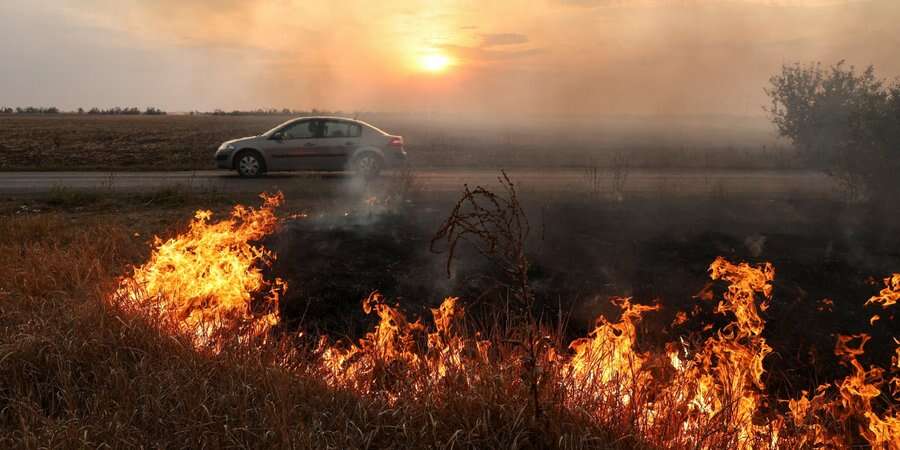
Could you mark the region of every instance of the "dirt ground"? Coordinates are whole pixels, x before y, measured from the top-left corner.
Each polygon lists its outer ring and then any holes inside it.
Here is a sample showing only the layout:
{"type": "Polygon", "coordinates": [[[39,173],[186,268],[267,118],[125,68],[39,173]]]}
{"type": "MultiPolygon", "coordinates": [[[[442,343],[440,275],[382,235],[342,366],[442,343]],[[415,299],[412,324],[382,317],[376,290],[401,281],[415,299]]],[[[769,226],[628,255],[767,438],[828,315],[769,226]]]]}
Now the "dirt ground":
{"type": "MultiPolygon", "coordinates": [[[[740,119],[721,117],[707,117],[678,122],[667,119],[639,118],[557,119],[537,118],[506,123],[478,119],[412,116],[381,113],[358,116],[387,131],[404,136],[412,164],[418,167],[606,167],[624,164],[634,168],[656,169],[675,168],[714,169],[802,169],[792,150],[774,138],[771,126],[764,118],[740,119]]],[[[23,170],[202,170],[215,168],[212,156],[219,145],[226,140],[260,134],[292,117],[288,116],[223,116],[201,115],[135,116],[59,115],[0,115],[0,171],[23,170]]]]}
{"type": "MultiPolygon", "coordinates": [[[[876,363],[891,360],[892,336],[900,323],[895,316],[883,317],[870,328],[869,318],[880,311],[863,303],[882,288],[882,279],[900,268],[896,224],[872,226],[868,207],[823,200],[782,201],[760,200],[635,199],[620,203],[577,200],[547,202],[538,196],[524,199],[531,226],[528,250],[531,266],[529,276],[539,302],[539,315],[550,323],[564,323],[567,337],[585,336],[599,315],[615,319],[618,310],[609,299],[626,295],[641,303],[662,305],[661,311],[649,315],[642,325],[640,341],[649,346],[670,342],[674,336],[705,337],[704,324],[721,322],[713,303],[699,298],[704,290],[721,290],[723,285],[709,283],[708,266],[719,255],[733,262],[773,263],[777,274],[771,308],[766,312],[766,337],[777,353],[767,360],[771,390],[788,392],[816,386],[817,380],[831,379],[843,371],[833,355],[835,334],[870,332],[874,338],[864,357],[876,363]],[[677,312],[690,312],[688,322],[672,326],[677,312]]],[[[489,323],[491,312],[505,308],[509,295],[500,285],[503,280],[497,268],[466,245],[446,273],[447,253],[431,251],[431,239],[453,204],[445,200],[420,203],[392,212],[354,210],[291,219],[265,243],[279,255],[270,275],[286,279],[291,287],[282,303],[286,324],[342,336],[359,337],[373,321],[359,310],[360,301],[376,289],[415,317],[424,316],[446,296],[460,296],[471,311],[489,323]]]]}

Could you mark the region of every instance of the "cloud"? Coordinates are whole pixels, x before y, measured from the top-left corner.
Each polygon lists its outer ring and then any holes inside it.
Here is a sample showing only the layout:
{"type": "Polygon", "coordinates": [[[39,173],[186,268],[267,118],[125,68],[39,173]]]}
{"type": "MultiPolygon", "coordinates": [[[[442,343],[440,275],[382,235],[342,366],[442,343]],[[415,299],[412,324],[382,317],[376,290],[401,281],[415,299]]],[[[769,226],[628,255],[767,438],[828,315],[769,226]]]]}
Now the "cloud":
{"type": "Polygon", "coordinates": [[[543,53],[547,50],[540,48],[532,48],[511,50],[507,49],[502,50],[483,47],[482,46],[472,47],[453,45],[442,45],[440,48],[469,63],[484,63],[517,60],[535,56],[543,53]]]}
{"type": "Polygon", "coordinates": [[[674,2],[667,0],[554,0],[559,4],[566,6],[591,8],[608,7],[659,6],[671,6],[687,8],[713,4],[757,4],[767,6],[824,6],[868,2],[873,0],[695,0],[679,2],[674,2]]]}
{"type": "Polygon", "coordinates": [[[487,34],[481,34],[482,40],[481,46],[484,47],[500,46],[522,44],[529,42],[527,35],[516,33],[489,33],[487,34]]]}
{"type": "Polygon", "coordinates": [[[541,54],[546,50],[542,48],[523,48],[522,45],[530,42],[528,37],[521,33],[483,33],[478,35],[481,41],[476,45],[443,44],[439,48],[469,63],[485,63],[516,60],[522,59],[541,54]]]}
{"type": "Polygon", "coordinates": [[[633,4],[635,1],[623,0],[557,0],[558,3],[566,6],[583,7],[591,7],[612,6],[617,5],[617,6],[633,4]]]}
{"type": "MultiPolygon", "coordinates": [[[[97,102],[98,92],[116,92],[121,105],[160,97],[152,104],[170,109],[274,107],[391,110],[447,107],[451,111],[613,113],[758,113],[766,99],[761,89],[783,62],[846,60],[860,67],[874,63],[880,74],[889,78],[900,74],[900,61],[895,57],[900,31],[900,0],[540,0],[523,9],[519,0],[468,2],[431,2],[425,7],[415,0],[342,0],[334,4],[306,0],[0,0],[0,23],[22,20],[24,10],[34,17],[47,17],[63,24],[32,26],[26,29],[80,29],[66,32],[68,46],[37,45],[41,39],[22,33],[19,40],[0,41],[0,54],[6,54],[16,75],[0,85],[0,98],[35,99],[34,102],[53,103],[49,90],[32,81],[51,68],[53,73],[100,71],[115,75],[93,83],[96,76],[50,78],[65,81],[66,93],[76,107],[97,102]],[[439,48],[459,63],[439,76],[422,73],[420,57],[439,48]]],[[[63,86],[63,81],[48,81],[45,85],[63,86]]]]}

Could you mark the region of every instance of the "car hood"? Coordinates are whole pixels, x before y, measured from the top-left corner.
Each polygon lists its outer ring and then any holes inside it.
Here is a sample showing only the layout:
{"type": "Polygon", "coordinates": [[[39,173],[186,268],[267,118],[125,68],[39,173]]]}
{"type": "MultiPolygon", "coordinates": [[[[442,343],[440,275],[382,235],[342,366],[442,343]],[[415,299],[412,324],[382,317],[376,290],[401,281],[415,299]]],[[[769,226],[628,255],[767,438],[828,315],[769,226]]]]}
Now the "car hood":
{"type": "Polygon", "coordinates": [[[250,136],[248,137],[244,137],[230,140],[223,143],[225,145],[229,145],[238,143],[242,143],[249,142],[255,140],[259,138],[259,136],[250,136]]]}

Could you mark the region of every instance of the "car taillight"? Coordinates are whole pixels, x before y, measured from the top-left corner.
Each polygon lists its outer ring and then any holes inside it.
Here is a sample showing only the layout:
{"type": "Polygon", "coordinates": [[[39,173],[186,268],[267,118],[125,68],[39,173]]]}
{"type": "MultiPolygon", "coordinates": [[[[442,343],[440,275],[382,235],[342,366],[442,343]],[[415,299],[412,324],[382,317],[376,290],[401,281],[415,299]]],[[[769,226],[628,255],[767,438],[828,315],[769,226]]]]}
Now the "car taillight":
{"type": "Polygon", "coordinates": [[[399,136],[392,136],[388,144],[389,147],[393,147],[399,149],[403,147],[404,143],[403,138],[399,136]]]}

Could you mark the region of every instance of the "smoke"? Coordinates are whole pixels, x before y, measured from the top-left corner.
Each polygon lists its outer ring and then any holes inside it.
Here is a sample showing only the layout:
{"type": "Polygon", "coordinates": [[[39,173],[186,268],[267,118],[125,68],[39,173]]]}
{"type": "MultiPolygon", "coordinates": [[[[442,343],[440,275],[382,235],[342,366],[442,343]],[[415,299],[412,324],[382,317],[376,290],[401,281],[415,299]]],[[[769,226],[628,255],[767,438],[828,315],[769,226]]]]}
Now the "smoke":
{"type": "MultiPolygon", "coordinates": [[[[436,3],[423,7],[420,3],[397,0],[381,2],[338,2],[266,1],[82,0],[66,2],[65,16],[97,28],[127,33],[145,45],[167,52],[231,52],[233,76],[240,77],[240,93],[224,89],[219,94],[222,107],[249,108],[265,106],[343,110],[453,112],[491,116],[498,114],[722,114],[759,115],[766,100],[761,88],[782,63],[817,60],[831,62],[842,59],[857,65],[875,64],[882,75],[900,74],[900,64],[893,52],[900,40],[900,3],[888,0],[858,1],[814,0],[687,0],[675,2],[655,0],[549,0],[522,7],[520,2],[436,3]],[[417,57],[436,49],[450,53],[459,64],[438,76],[418,71],[417,57]]],[[[190,109],[192,98],[164,107],[190,109]]],[[[190,70],[203,72],[201,63],[190,70]]]]}

